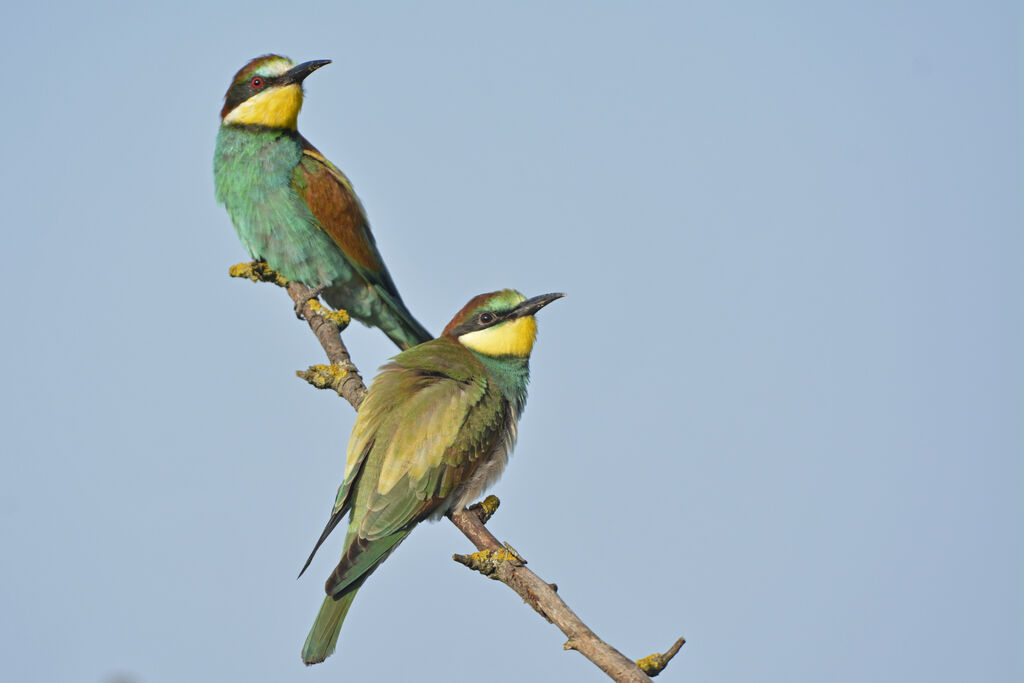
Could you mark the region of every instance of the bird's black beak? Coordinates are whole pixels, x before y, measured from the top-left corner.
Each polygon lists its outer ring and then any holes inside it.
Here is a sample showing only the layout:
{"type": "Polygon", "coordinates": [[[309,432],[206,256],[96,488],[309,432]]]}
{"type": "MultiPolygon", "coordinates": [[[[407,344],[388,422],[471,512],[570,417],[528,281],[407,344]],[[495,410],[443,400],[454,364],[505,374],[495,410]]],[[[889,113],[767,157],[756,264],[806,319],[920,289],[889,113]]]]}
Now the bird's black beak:
{"type": "Polygon", "coordinates": [[[551,293],[529,298],[521,303],[514,309],[512,318],[516,318],[533,315],[542,308],[552,302],[566,295],[563,293],[551,293]]]}
{"type": "Polygon", "coordinates": [[[293,83],[300,83],[309,75],[316,70],[326,65],[331,63],[331,60],[313,60],[298,65],[283,74],[280,84],[285,85],[293,83]]]}

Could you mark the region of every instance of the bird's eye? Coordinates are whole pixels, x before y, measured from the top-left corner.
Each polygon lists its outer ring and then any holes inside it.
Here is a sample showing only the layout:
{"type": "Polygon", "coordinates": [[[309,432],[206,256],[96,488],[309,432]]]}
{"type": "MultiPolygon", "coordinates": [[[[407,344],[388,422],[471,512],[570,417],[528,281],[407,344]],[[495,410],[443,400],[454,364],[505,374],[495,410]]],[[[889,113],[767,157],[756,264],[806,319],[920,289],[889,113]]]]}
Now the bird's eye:
{"type": "Polygon", "coordinates": [[[258,77],[254,77],[251,81],[251,85],[253,89],[259,89],[263,86],[263,82],[262,78],[258,77]]]}
{"type": "Polygon", "coordinates": [[[486,312],[479,315],[478,319],[481,324],[489,324],[495,320],[495,315],[486,312]]]}

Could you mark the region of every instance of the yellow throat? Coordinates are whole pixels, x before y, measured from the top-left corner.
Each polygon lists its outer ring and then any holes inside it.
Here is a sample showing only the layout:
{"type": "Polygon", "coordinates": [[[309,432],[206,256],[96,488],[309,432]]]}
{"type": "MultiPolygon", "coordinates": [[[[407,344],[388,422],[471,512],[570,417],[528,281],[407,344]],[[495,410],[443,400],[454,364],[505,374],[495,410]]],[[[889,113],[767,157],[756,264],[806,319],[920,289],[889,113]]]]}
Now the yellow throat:
{"type": "Polygon", "coordinates": [[[487,328],[467,333],[458,337],[458,341],[468,348],[487,356],[506,356],[529,357],[537,335],[537,325],[534,316],[524,316],[487,328]]]}
{"type": "Polygon", "coordinates": [[[297,117],[302,105],[303,97],[301,85],[296,82],[284,86],[273,87],[251,97],[240,104],[225,117],[223,123],[230,124],[256,125],[293,130],[297,129],[297,117]]]}

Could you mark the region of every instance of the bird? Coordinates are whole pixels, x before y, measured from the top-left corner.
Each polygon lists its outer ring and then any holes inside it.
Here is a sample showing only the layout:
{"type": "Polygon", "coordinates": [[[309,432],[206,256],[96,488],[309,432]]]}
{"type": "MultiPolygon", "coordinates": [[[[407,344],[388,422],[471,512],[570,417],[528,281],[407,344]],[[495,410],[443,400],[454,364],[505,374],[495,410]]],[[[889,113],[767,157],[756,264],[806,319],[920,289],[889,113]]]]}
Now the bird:
{"type": "Polygon", "coordinates": [[[413,316],[403,302],[379,252],[362,205],[347,177],[297,131],[297,118],[303,102],[303,80],[331,60],[315,60],[297,64],[282,55],[269,54],[252,59],[236,73],[226,93],[216,142],[213,167],[217,201],[225,207],[240,239],[254,261],[264,261],[285,278],[312,288],[311,297],[321,294],[330,306],[347,311],[352,318],[380,329],[402,350],[433,338],[413,316]]]}
{"type": "Polygon", "coordinates": [[[340,630],[355,595],[370,575],[422,520],[435,520],[476,500],[502,474],[516,441],[518,420],[526,402],[530,357],[537,334],[536,312],[565,294],[555,293],[527,298],[512,288],[474,296],[451,320],[438,338],[399,353],[380,369],[358,411],[348,444],[345,470],[330,518],[299,575],[306,571],[318,549],[346,515],[350,516],[341,559],[325,583],[326,596],[301,651],[306,665],[323,662],[335,649],[340,630]]]}

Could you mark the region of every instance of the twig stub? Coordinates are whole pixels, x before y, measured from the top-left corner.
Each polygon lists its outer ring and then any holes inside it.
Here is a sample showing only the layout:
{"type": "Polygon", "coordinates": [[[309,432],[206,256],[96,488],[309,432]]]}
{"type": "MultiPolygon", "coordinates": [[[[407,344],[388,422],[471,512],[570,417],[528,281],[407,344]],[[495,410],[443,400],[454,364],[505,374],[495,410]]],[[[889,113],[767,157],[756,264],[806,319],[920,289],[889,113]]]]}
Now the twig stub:
{"type": "Polygon", "coordinates": [[[643,658],[637,661],[637,665],[647,674],[652,677],[656,676],[663,671],[671,659],[678,653],[680,649],[686,642],[684,638],[680,637],[665,653],[661,654],[656,653],[643,658]]]}

